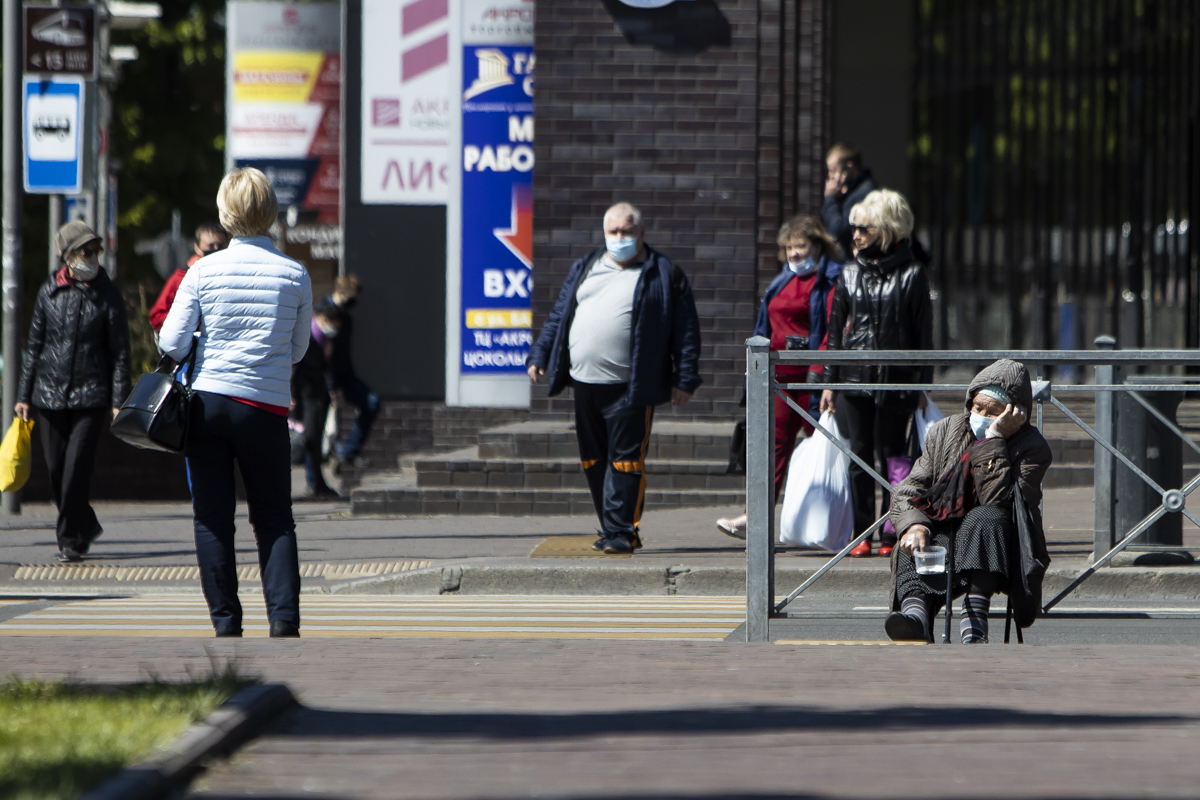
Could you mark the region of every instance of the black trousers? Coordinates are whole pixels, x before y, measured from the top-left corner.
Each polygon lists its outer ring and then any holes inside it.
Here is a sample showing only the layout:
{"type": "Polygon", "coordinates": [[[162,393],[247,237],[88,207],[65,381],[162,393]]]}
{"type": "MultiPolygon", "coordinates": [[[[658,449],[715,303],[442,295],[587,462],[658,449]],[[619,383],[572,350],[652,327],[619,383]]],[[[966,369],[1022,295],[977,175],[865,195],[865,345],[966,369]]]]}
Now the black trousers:
{"type": "MultiPolygon", "coordinates": [[[[908,421],[913,411],[876,404],[871,396],[858,396],[842,393],[837,397],[837,417],[841,431],[849,441],[851,450],[865,462],[874,466],[880,475],[887,476],[886,458],[903,455],[906,445],[908,421]]],[[[890,492],[883,492],[882,508],[877,514],[875,504],[876,481],[851,460],[849,471],[854,512],[854,531],[855,537],[869,528],[890,506],[890,492]]],[[[885,540],[881,532],[880,541],[894,540],[895,536],[891,535],[885,540]]]]}
{"type": "Polygon", "coordinates": [[[76,549],[90,542],[96,535],[99,524],[90,502],[90,490],[99,438],[105,426],[111,419],[111,410],[107,408],[76,410],[50,410],[38,408],[38,417],[41,439],[49,471],[53,498],[58,511],[56,534],[59,548],[69,547],[76,549]]]}
{"type": "Polygon", "coordinates": [[[601,535],[608,536],[622,535],[632,539],[640,523],[646,486],[644,467],[653,414],[653,406],[630,407],[624,403],[628,384],[586,384],[575,382],[573,391],[575,408],[576,430],[581,463],[601,526],[601,535]]]}
{"type": "Polygon", "coordinates": [[[295,526],[291,506],[291,473],[289,435],[286,418],[218,394],[198,392],[193,396],[186,453],[192,484],[194,527],[201,582],[215,630],[241,631],[242,607],[239,600],[234,536],[236,507],[234,461],[239,464],[247,496],[250,523],[254,532],[269,621],[299,622],[299,600],[300,580],[295,526]]]}
{"type": "Polygon", "coordinates": [[[310,387],[301,387],[301,393],[297,399],[302,421],[305,427],[305,461],[306,481],[309,490],[325,491],[329,489],[322,472],[322,442],[328,413],[331,402],[330,395],[324,386],[310,387]]]}

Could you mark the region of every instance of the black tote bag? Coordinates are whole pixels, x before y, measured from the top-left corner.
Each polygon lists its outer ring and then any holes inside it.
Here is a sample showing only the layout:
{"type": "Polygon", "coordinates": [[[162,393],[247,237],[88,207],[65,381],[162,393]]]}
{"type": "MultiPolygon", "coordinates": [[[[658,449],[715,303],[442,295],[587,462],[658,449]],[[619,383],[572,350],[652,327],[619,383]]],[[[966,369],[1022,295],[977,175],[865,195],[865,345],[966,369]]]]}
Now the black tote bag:
{"type": "Polygon", "coordinates": [[[171,369],[172,360],[168,355],[163,356],[154,372],[143,374],[111,424],[111,431],[116,437],[135,447],[172,453],[182,453],[186,442],[191,391],[178,380],[179,373],[187,366],[189,376],[194,375],[197,342],[195,338],[187,358],[171,369]]]}

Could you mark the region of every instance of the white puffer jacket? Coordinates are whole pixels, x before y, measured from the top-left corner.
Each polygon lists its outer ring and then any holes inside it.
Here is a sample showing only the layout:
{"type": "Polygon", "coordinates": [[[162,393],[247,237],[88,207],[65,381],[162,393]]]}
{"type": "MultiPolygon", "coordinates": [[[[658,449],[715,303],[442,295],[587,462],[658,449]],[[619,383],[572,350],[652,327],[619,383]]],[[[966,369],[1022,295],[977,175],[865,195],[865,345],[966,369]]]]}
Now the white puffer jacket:
{"type": "Polygon", "coordinates": [[[310,277],[302,265],[276,250],[267,236],[234,238],[228,248],[200,259],[187,271],[160,333],[160,347],[177,361],[187,358],[194,330],[201,329],[195,371],[191,385],[195,389],[282,407],[289,407],[292,366],[302,358],[309,345],[312,305],[310,277]]]}

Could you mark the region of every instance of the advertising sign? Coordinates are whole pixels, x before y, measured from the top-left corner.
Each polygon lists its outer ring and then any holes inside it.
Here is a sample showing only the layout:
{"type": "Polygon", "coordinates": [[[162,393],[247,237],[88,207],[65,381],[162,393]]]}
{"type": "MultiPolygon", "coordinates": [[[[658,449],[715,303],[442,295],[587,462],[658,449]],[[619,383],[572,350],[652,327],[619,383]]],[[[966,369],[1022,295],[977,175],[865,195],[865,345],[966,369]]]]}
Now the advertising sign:
{"type": "Polygon", "coordinates": [[[76,75],[94,79],[96,74],[95,37],[95,9],[91,6],[76,6],[58,7],[25,5],[24,10],[24,73],[76,75]]]}
{"type": "Polygon", "coordinates": [[[531,47],[496,46],[463,48],[462,169],[462,374],[501,373],[525,374],[525,360],[532,342],[530,299],[532,280],[532,170],[534,166],[533,51],[531,47]]]}
{"type": "Polygon", "coordinates": [[[362,85],[361,200],[364,204],[439,205],[447,203],[451,159],[447,141],[451,104],[449,30],[450,11],[449,0],[363,0],[363,68],[362,85]]]}
{"type": "Polygon", "coordinates": [[[531,393],[525,365],[532,342],[531,315],[534,140],[533,104],[535,64],[533,44],[534,4],[531,0],[461,0],[451,37],[455,91],[449,137],[456,161],[451,173],[450,202],[447,206],[447,405],[528,408],[531,393]]]}
{"type": "Polygon", "coordinates": [[[27,193],[54,194],[77,194],[83,191],[83,127],[85,96],[83,79],[76,77],[57,77],[44,79],[25,77],[23,81],[24,115],[23,137],[24,153],[24,188],[27,193]]]}
{"type": "Polygon", "coordinates": [[[319,222],[337,223],[339,212],[339,159],[341,66],[340,59],[340,7],[334,3],[232,2],[228,4],[227,128],[226,153],[231,166],[253,166],[263,170],[276,190],[281,207],[297,207],[303,211],[316,211],[319,222]]]}

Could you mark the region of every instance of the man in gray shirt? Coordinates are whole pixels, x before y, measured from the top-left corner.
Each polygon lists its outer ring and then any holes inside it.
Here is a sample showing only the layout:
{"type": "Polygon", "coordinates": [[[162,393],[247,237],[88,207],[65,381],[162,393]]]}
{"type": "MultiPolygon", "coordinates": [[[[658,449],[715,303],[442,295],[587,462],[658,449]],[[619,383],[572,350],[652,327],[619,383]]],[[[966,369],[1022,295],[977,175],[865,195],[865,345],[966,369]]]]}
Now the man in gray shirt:
{"type": "Polygon", "coordinates": [[[551,397],[572,385],[581,463],[602,528],[593,548],[609,553],[629,553],[641,546],[639,527],[646,487],[644,465],[654,406],[669,400],[676,406],[685,405],[701,382],[698,372],[700,340],[698,319],[688,278],[663,255],[645,245],[641,213],[629,203],[618,203],[604,215],[605,246],[573,264],[555,306],[529,356],[528,373],[535,384],[547,371],[551,397]]]}

